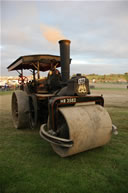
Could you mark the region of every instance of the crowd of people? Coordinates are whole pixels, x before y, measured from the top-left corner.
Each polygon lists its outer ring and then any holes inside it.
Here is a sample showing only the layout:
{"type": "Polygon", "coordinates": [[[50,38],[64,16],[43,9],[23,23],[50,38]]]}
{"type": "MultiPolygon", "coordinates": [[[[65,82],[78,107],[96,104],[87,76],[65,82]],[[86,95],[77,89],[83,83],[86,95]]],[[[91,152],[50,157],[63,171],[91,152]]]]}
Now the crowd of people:
{"type": "Polygon", "coordinates": [[[0,91],[8,91],[15,90],[19,88],[19,85],[15,84],[13,85],[9,85],[5,83],[5,85],[0,85],[0,91]]]}

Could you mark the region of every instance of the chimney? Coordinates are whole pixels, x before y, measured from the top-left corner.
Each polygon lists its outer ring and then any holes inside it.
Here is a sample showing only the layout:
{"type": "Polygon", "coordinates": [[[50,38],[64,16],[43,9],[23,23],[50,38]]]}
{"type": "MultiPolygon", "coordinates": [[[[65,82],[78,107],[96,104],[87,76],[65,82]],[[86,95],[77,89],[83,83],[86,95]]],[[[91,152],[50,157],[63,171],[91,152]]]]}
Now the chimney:
{"type": "Polygon", "coordinates": [[[69,80],[70,74],[70,42],[71,44],[70,40],[60,40],[59,42],[60,46],[60,50],[61,66],[61,70],[62,80],[63,82],[67,82],[69,80]]]}

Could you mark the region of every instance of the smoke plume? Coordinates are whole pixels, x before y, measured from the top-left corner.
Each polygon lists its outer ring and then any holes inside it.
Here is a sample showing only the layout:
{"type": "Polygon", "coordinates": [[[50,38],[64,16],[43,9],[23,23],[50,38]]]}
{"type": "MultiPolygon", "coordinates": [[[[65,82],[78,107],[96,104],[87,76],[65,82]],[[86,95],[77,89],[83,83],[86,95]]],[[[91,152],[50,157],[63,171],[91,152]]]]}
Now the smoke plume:
{"type": "Polygon", "coordinates": [[[54,27],[50,27],[46,25],[42,24],[41,23],[40,27],[42,34],[43,35],[45,39],[54,44],[58,41],[62,39],[66,39],[60,30],[54,27]]]}

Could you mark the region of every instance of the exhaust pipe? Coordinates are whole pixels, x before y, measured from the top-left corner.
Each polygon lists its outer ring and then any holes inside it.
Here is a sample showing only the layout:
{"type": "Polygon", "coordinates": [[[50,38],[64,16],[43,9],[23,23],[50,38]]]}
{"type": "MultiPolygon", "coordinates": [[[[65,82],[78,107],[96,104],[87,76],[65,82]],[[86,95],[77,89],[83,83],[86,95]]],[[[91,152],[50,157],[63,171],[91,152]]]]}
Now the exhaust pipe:
{"type": "Polygon", "coordinates": [[[61,70],[62,80],[63,82],[67,82],[69,80],[70,72],[70,42],[71,44],[70,40],[60,40],[59,42],[60,46],[60,50],[61,64],[61,70]]]}

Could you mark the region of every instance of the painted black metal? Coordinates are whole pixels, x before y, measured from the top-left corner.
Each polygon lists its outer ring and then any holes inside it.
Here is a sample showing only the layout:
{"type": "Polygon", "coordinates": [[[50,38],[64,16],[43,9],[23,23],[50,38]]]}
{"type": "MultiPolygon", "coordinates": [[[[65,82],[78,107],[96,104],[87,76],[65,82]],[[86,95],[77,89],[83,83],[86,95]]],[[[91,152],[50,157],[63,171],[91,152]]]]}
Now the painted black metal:
{"type": "Polygon", "coordinates": [[[47,125],[46,124],[42,124],[44,125],[41,125],[40,132],[40,136],[47,141],[53,144],[54,144],[64,147],[68,147],[68,148],[73,146],[73,141],[71,139],[67,139],[54,136],[47,132],[49,131],[45,130],[47,129],[47,125]]]}
{"type": "Polygon", "coordinates": [[[57,93],[58,96],[84,96],[88,94],[90,94],[89,81],[86,77],[81,75],[82,74],[76,74],[78,75],[74,76],[70,79],[68,81],[66,86],[62,85],[62,89],[58,91],[60,92],[57,93]],[[85,92],[79,92],[78,87],[79,89],[80,84],[78,83],[80,79],[84,79],[84,83],[81,85],[84,85],[85,89],[85,92]]]}
{"type": "Polygon", "coordinates": [[[48,106],[49,110],[49,114],[50,128],[54,131],[58,130],[57,129],[57,121],[58,111],[58,107],[65,107],[69,106],[74,105],[77,103],[83,103],[94,102],[94,103],[99,105],[104,106],[104,98],[101,96],[83,96],[85,97],[81,96],[63,96],[59,97],[51,97],[53,98],[49,99],[48,106]]]}
{"type": "Polygon", "coordinates": [[[71,62],[70,57],[70,40],[61,40],[60,42],[59,40],[60,48],[60,57],[61,63],[60,61],[61,65],[61,70],[62,80],[63,82],[67,82],[69,78],[70,74],[70,60],[71,62]]]}

